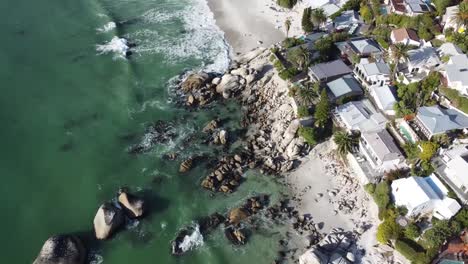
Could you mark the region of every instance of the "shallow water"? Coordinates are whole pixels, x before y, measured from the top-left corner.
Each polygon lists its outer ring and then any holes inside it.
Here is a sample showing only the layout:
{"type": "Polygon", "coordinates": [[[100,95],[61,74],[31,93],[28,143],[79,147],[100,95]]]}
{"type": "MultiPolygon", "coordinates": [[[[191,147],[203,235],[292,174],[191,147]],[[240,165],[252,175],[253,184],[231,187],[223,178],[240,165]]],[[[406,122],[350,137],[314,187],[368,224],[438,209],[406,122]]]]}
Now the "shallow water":
{"type": "Polygon", "coordinates": [[[180,154],[179,159],[197,154],[206,154],[215,158],[223,150],[202,144],[200,130],[207,121],[219,116],[227,117],[230,130],[239,129],[240,109],[235,103],[222,104],[205,111],[188,111],[176,105],[170,87],[171,79],[189,69],[223,70],[227,65],[227,47],[203,0],[111,0],[92,1],[52,0],[40,3],[19,0],[0,3],[3,26],[3,37],[0,43],[0,76],[3,92],[0,98],[0,119],[3,125],[0,134],[2,150],[0,165],[2,199],[0,225],[3,229],[0,244],[4,263],[31,263],[48,237],[55,234],[92,231],[92,221],[97,209],[101,203],[114,197],[116,190],[123,185],[145,192],[150,200],[152,211],[148,217],[131,225],[111,240],[93,246],[93,263],[203,263],[271,263],[276,254],[281,228],[265,223],[265,228],[255,233],[246,247],[234,247],[228,244],[220,229],[204,239],[204,243],[184,257],[170,257],[170,243],[180,228],[191,224],[193,220],[216,211],[225,212],[228,208],[242,204],[244,199],[256,193],[270,193],[276,201],[283,189],[269,177],[253,172],[235,194],[212,196],[198,186],[208,171],[203,163],[187,174],[177,173],[180,161],[168,161],[161,158],[163,154],[174,151],[180,154]],[[145,126],[158,120],[172,121],[177,135],[173,140],[152,147],[150,151],[141,155],[128,155],[127,148],[144,140],[145,126]],[[122,57],[125,48],[120,38],[126,38],[137,45],[130,60],[122,57]]]}

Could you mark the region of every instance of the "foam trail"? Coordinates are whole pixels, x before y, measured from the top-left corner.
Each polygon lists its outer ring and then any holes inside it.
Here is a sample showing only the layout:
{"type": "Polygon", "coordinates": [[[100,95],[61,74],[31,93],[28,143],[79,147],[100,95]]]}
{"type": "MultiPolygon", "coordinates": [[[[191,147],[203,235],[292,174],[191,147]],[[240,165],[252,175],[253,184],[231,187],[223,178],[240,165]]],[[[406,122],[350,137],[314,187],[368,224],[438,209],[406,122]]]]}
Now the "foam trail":
{"type": "Polygon", "coordinates": [[[125,38],[120,38],[116,36],[114,36],[111,41],[108,42],[104,44],[96,46],[96,50],[101,54],[114,53],[121,57],[125,58],[126,55],[129,49],[128,42],[125,38]]]}
{"type": "Polygon", "coordinates": [[[116,23],[112,21],[110,22],[109,22],[100,28],[97,28],[98,33],[99,32],[104,32],[102,33],[108,32],[116,28],[116,23]]]}

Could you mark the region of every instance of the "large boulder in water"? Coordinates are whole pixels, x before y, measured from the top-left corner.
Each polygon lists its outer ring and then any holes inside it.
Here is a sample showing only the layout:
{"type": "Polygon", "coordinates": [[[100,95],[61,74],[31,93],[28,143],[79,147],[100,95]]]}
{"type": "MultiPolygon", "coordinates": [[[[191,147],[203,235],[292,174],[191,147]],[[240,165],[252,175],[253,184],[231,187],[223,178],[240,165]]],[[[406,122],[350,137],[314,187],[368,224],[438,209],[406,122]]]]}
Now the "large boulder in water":
{"type": "Polygon", "coordinates": [[[74,236],[70,235],[58,235],[50,238],[45,242],[38,256],[32,264],[84,264],[86,259],[86,250],[82,243],[80,239],[74,236]]]}
{"type": "Polygon", "coordinates": [[[229,212],[228,217],[229,223],[237,225],[238,224],[243,220],[249,217],[249,213],[243,208],[236,208],[234,209],[233,209],[229,212]]]}
{"type": "Polygon", "coordinates": [[[207,73],[203,72],[199,72],[201,73],[197,73],[191,74],[182,82],[181,87],[184,92],[189,92],[200,89],[202,87],[207,83],[211,81],[210,77],[207,73]]]}
{"type": "Polygon", "coordinates": [[[125,189],[121,189],[119,192],[118,200],[121,205],[126,209],[127,213],[127,215],[131,218],[136,218],[141,217],[144,213],[144,200],[132,194],[127,192],[125,189]]]}
{"type": "Polygon", "coordinates": [[[117,207],[110,203],[104,203],[98,210],[93,222],[94,224],[95,234],[97,239],[106,239],[110,237],[115,230],[119,228],[123,224],[124,220],[124,215],[121,209],[117,207]]]}

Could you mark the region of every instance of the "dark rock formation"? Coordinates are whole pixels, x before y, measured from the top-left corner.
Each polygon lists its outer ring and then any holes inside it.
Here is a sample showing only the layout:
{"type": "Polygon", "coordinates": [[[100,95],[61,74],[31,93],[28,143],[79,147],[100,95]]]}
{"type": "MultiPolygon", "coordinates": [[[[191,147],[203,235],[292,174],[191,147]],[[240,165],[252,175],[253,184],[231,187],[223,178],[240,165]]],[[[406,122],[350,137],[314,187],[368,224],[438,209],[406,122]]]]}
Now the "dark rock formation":
{"type": "Polygon", "coordinates": [[[44,244],[38,256],[32,264],[84,264],[86,259],[86,250],[82,243],[80,239],[74,236],[70,235],[58,235],[49,238],[44,244]]]}

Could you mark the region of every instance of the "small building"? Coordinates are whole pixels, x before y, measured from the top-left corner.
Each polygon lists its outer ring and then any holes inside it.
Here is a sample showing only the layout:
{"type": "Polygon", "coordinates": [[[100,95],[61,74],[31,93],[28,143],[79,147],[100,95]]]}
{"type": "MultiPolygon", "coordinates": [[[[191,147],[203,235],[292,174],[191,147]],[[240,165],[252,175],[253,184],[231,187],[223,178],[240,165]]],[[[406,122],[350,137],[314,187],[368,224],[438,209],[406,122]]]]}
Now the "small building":
{"type": "Polygon", "coordinates": [[[450,42],[445,42],[447,43],[443,43],[437,50],[437,53],[438,51],[440,57],[447,56],[451,57],[452,56],[460,55],[464,54],[460,48],[456,45],[455,44],[450,42]]]}
{"type": "Polygon", "coordinates": [[[430,12],[431,10],[429,6],[425,1],[421,0],[390,0],[391,10],[393,12],[397,14],[412,16],[416,16],[422,14],[430,12]]]}
{"type": "Polygon", "coordinates": [[[334,43],[341,52],[341,55],[348,58],[352,58],[353,56],[357,56],[361,58],[373,56],[374,57],[380,57],[383,53],[383,51],[377,43],[373,39],[365,38],[354,38],[356,39],[351,39],[347,41],[334,43]]]}
{"type": "Polygon", "coordinates": [[[326,16],[329,17],[334,14],[340,10],[340,7],[335,4],[331,3],[328,3],[321,6],[319,7],[322,8],[326,16]]]}
{"type": "Polygon", "coordinates": [[[361,151],[364,155],[366,159],[370,164],[373,169],[378,172],[387,172],[395,169],[399,169],[408,166],[404,163],[405,159],[401,152],[397,146],[393,138],[385,128],[381,130],[376,132],[365,132],[361,134],[359,145],[361,151]]]}
{"type": "Polygon", "coordinates": [[[394,91],[391,86],[386,85],[382,86],[375,85],[370,87],[369,88],[369,92],[376,105],[379,109],[381,111],[387,115],[392,116],[394,116],[396,113],[394,109],[394,106],[397,102],[396,95],[395,97],[394,91]]]}
{"type": "Polygon", "coordinates": [[[341,77],[348,74],[352,73],[352,69],[345,64],[342,60],[336,60],[324,63],[320,63],[310,67],[309,70],[309,74],[310,78],[318,82],[327,82],[332,81],[341,77]]]}
{"type": "Polygon", "coordinates": [[[455,215],[461,208],[460,204],[455,200],[448,197],[448,190],[436,176],[432,174],[431,176],[425,177],[415,177],[417,176],[395,180],[391,183],[392,195],[396,206],[405,206],[408,210],[407,216],[412,218],[414,217],[431,215],[441,220],[449,219],[455,215]]]}
{"type": "Polygon", "coordinates": [[[445,109],[438,106],[425,106],[419,108],[415,119],[415,123],[419,130],[427,139],[431,139],[435,135],[445,134],[446,133],[453,130],[462,130],[468,128],[468,116],[456,110],[452,109],[445,109]]]}
{"type": "Polygon", "coordinates": [[[342,99],[354,97],[358,97],[363,95],[363,91],[360,85],[356,79],[351,75],[345,75],[345,76],[330,82],[326,84],[330,101],[335,103],[342,99]]]}
{"type": "Polygon", "coordinates": [[[399,44],[416,46],[420,46],[421,43],[419,38],[417,34],[413,29],[404,28],[400,28],[398,29],[393,29],[391,33],[390,38],[393,44],[399,44]]]}
{"type": "Polygon", "coordinates": [[[382,61],[370,62],[370,60],[366,58],[362,58],[359,63],[355,65],[354,72],[363,85],[367,87],[372,85],[375,86],[382,86],[386,85],[390,83],[390,73],[391,75],[390,67],[386,63],[382,61]]]}
{"type": "Polygon", "coordinates": [[[466,202],[468,199],[468,144],[463,144],[461,145],[455,146],[450,149],[443,151],[440,160],[442,164],[438,169],[438,173],[444,181],[446,181],[448,185],[452,187],[452,188],[459,197],[461,199],[466,202]]]}
{"type": "Polygon", "coordinates": [[[354,34],[354,33],[357,29],[363,22],[359,19],[359,15],[357,11],[352,10],[348,10],[343,12],[342,12],[340,16],[336,17],[333,21],[332,26],[333,24],[333,29],[339,31],[348,31],[349,34],[354,34]]]}
{"type": "Polygon", "coordinates": [[[444,67],[443,71],[441,72],[445,79],[447,86],[458,91],[462,96],[468,96],[468,56],[463,54],[450,57],[448,63],[444,67]]]}
{"type": "MultiPolygon", "coordinates": [[[[407,69],[406,70],[409,75],[406,76],[410,79],[415,75],[421,75],[421,79],[422,78],[426,77],[430,72],[434,70],[442,64],[435,48],[425,46],[418,49],[408,51],[407,69]]],[[[414,81],[419,81],[419,79],[414,79],[414,81]]]]}
{"type": "Polygon", "coordinates": [[[334,119],[337,121],[338,125],[343,127],[349,131],[360,131],[361,133],[368,132],[376,132],[385,129],[386,124],[388,120],[383,115],[376,110],[368,99],[364,99],[364,100],[348,102],[335,108],[334,113],[334,119]]]}
{"type": "Polygon", "coordinates": [[[463,32],[466,30],[465,25],[461,24],[463,23],[458,23],[457,20],[456,16],[459,10],[459,5],[454,5],[456,6],[451,6],[446,8],[446,12],[442,18],[443,30],[444,31],[450,28],[451,28],[456,32],[463,32]]]}

